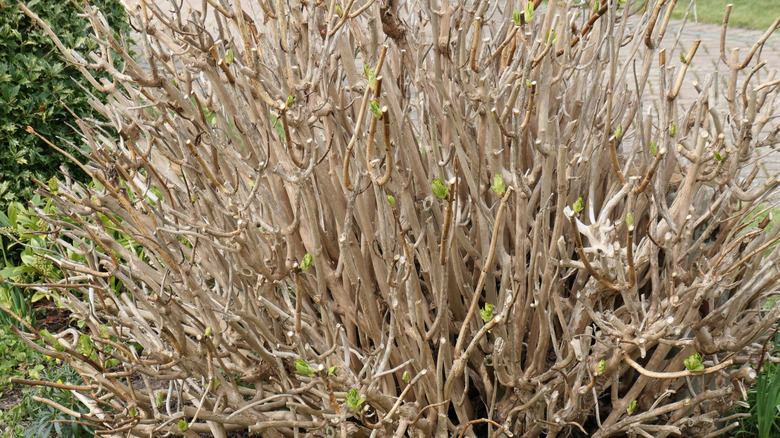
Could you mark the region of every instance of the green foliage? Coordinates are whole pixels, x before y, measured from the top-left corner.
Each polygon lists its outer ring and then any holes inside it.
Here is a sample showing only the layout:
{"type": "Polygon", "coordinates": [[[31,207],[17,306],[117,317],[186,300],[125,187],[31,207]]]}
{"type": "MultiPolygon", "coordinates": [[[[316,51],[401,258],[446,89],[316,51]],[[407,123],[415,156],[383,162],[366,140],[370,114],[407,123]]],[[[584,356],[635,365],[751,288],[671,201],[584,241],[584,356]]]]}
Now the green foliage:
{"type": "Polygon", "coordinates": [[[301,270],[304,271],[310,268],[313,262],[313,257],[310,253],[306,253],[303,258],[301,266],[301,270]]]}
{"type": "MultiPolygon", "coordinates": [[[[32,323],[34,319],[32,304],[44,298],[58,298],[57,292],[53,290],[46,293],[10,285],[3,279],[16,283],[34,283],[44,281],[56,281],[62,278],[62,273],[56,265],[44,256],[52,256],[50,249],[53,244],[47,231],[49,226],[36,215],[34,211],[17,202],[11,202],[8,206],[7,214],[0,211],[0,250],[3,258],[0,262],[0,302],[18,315],[32,323]]],[[[31,199],[32,204],[40,208],[47,214],[52,213],[56,210],[50,201],[42,201],[38,194],[31,199]]],[[[0,311],[0,323],[11,324],[10,317],[0,311]]]]}
{"type": "Polygon", "coordinates": [[[525,9],[525,14],[524,14],[526,22],[531,22],[534,16],[534,6],[533,1],[528,1],[528,2],[525,9]]]}
{"type": "Polygon", "coordinates": [[[656,155],[658,150],[657,144],[655,141],[651,140],[649,143],[649,148],[650,152],[654,155],[656,155]]]}
{"type": "Polygon", "coordinates": [[[338,371],[338,367],[336,366],[334,366],[330,368],[327,373],[327,377],[331,377],[335,375],[338,371]]]}
{"type": "Polygon", "coordinates": [[[402,380],[407,383],[409,383],[411,379],[408,371],[404,371],[403,375],[402,376],[402,380]]]}
{"type": "Polygon", "coordinates": [[[295,373],[303,375],[310,377],[315,377],[315,371],[305,360],[301,359],[297,359],[294,364],[295,366],[295,373]]]}
{"type": "MultiPolygon", "coordinates": [[[[87,413],[88,409],[75,397],[71,391],[48,387],[36,387],[34,388],[26,388],[21,403],[3,415],[14,425],[25,424],[22,434],[15,436],[34,437],[46,437],[53,436],[71,438],[90,437],[94,435],[94,429],[85,425],[74,423],[72,417],[49,405],[32,400],[32,396],[37,396],[49,399],[76,412],[87,413]]],[[[84,383],[78,373],[67,364],[54,366],[53,364],[44,369],[41,373],[40,379],[53,382],[80,385],[84,383]]]]}
{"type": "Polygon", "coordinates": [[[503,180],[503,176],[500,174],[496,174],[494,177],[494,181],[491,187],[494,192],[501,198],[506,191],[506,186],[503,180]]]}
{"type": "Polygon", "coordinates": [[[606,369],[606,362],[603,358],[602,360],[600,360],[596,368],[595,372],[595,376],[599,376],[603,374],[606,369]]]}
{"type": "Polygon", "coordinates": [[[231,65],[234,60],[234,55],[231,49],[228,49],[225,56],[225,64],[229,66],[230,65],[231,65]]]}
{"type": "Polygon", "coordinates": [[[387,195],[386,197],[388,202],[390,206],[394,208],[396,206],[396,202],[395,198],[391,195],[387,195]]]}
{"type": "Polygon", "coordinates": [[[630,403],[626,410],[628,415],[632,415],[632,413],[636,410],[637,404],[637,400],[635,399],[633,399],[630,403]]]}
{"type": "Polygon", "coordinates": [[[434,195],[441,199],[446,199],[448,195],[449,191],[449,187],[445,184],[443,180],[439,178],[435,178],[431,185],[432,191],[434,195]]]}
{"type": "Polygon", "coordinates": [[[381,119],[382,117],[382,111],[380,107],[379,102],[376,100],[372,99],[370,102],[370,109],[372,113],[376,119],[381,119]]]}
{"type": "Polygon", "coordinates": [[[573,205],[573,210],[575,214],[578,213],[583,210],[584,206],[584,202],[582,197],[578,197],[578,198],[573,205]]]}
{"type": "Polygon", "coordinates": [[[512,14],[512,19],[513,23],[517,26],[520,26],[521,24],[521,15],[519,11],[515,9],[512,14]]]}
{"type": "MultiPolygon", "coordinates": [[[[733,4],[729,22],[729,26],[753,29],[763,31],[767,30],[777,16],[777,0],[695,0],[696,16],[692,8],[687,21],[696,19],[700,22],[721,25],[727,3],[733,4]],[[774,15],[771,11],[775,11],[774,15]]],[[[673,19],[682,19],[692,0],[680,0],[677,4],[672,15],[673,19]]],[[[739,32],[735,29],[728,33],[739,32]]]]}
{"type": "Polygon", "coordinates": [[[360,397],[359,393],[357,389],[351,388],[346,397],[346,405],[350,408],[354,410],[360,410],[361,406],[366,401],[365,397],[360,397]]]}
{"type": "Polygon", "coordinates": [[[484,322],[486,323],[492,320],[494,315],[493,310],[494,312],[494,308],[493,304],[485,303],[484,308],[480,310],[480,315],[484,322]]]}
{"type": "MultiPolygon", "coordinates": [[[[16,2],[0,1],[0,209],[4,210],[11,201],[30,199],[35,187],[30,178],[35,177],[44,182],[59,172],[59,167],[66,159],[35,136],[24,131],[29,125],[45,138],[79,156],[76,148],[67,144],[79,145],[81,136],[72,128],[75,124],[73,116],[67,111],[66,106],[80,117],[98,117],[97,112],[88,104],[89,95],[78,86],[84,86],[97,96],[103,95],[92,89],[76,68],[65,63],[50,38],[41,27],[33,23],[17,6],[16,2]]],[[[97,43],[91,39],[86,20],[77,16],[80,2],[31,0],[26,5],[51,26],[66,47],[75,49],[82,53],[99,50],[97,43]]],[[[128,31],[124,8],[119,0],[95,0],[89,3],[100,8],[114,28],[128,31]]],[[[85,176],[73,163],[65,163],[72,175],[81,178],[85,176]]]]}
{"type": "Polygon", "coordinates": [[[623,135],[623,128],[622,124],[619,124],[616,129],[614,133],[614,137],[617,139],[620,139],[623,135]]]}
{"type": "Polygon", "coordinates": [[[702,362],[702,355],[698,353],[694,353],[689,356],[689,358],[684,361],[684,364],[688,370],[693,371],[699,371],[705,368],[702,362]]]}
{"type": "Polygon", "coordinates": [[[772,363],[767,363],[758,377],[756,388],[756,394],[755,413],[758,425],[759,438],[766,438],[780,435],[780,425],[778,425],[778,411],[777,406],[780,405],[780,366],[772,363]]]}

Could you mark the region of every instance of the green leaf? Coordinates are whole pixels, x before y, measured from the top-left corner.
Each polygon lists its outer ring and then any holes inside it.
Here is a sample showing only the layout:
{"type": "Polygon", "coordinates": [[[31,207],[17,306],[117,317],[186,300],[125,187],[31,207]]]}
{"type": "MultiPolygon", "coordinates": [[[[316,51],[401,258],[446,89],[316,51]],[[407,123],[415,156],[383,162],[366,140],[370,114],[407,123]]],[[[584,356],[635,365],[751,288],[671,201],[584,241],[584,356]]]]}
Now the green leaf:
{"type": "Polygon", "coordinates": [[[670,137],[674,137],[676,133],[677,129],[677,125],[674,123],[670,126],[669,133],[670,137]]]}
{"type": "Polygon", "coordinates": [[[600,8],[600,1],[598,0],[594,2],[594,4],[593,8],[594,12],[598,12],[598,11],[600,8]]]}
{"type": "Polygon", "coordinates": [[[288,109],[289,110],[292,106],[295,100],[293,95],[289,95],[286,102],[286,109],[288,109]]]}
{"type": "Polygon", "coordinates": [[[76,351],[80,352],[83,356],[90,356],[93,351],[93,347],[92,342],[89,336],[85,334],[81,334],[78,343],[76,347],[76,351]]]}
{"type": "Polygon", "coordinates": [[[699,371],[705,368],[702,362],[702,357],[700,353],[696,352],[689,356],[689,358],[684,361],[684,364],[688,370],[693,371],[699,371]]]}
{"type": "Polygon", "coordinates": [[[714,150],[713,153],[713,154],[715,158],[719,163],[723,161],[723,157],[721,155],[718,151],[714,150]]]}
{"type": "Polygon", "coordinates": [[[58,194],[59,186],[58,179],[57,181],[56,177],[53,177],[48,180],[47,179],[47,184],[52,194],[56,195],[58,194]]]}
{"type": "Polygon", "coordinates": [[[634,223],[634,219],[632,214],[631,213],[627,213],[626,218],[626,223],[629,228],[629,229],[633,227],[634,223]]]}
{"type": "Polygon", "coordinates": [[[614,135],[616,139],[620,139],[622,137],[623,133],[623,128],[622,124],[619,124],[616,129],[614,133],[614,135]]]}
{"type": "Polygon", "coordinates": [[[649,144],[649,149],[652,154],[655,155],[657,154],[657,150],[658,150],[657,144],[655,141],[651,140],[649,144]]]}
{"type": "Polygon", "coordinates": [[[106,326],[101,324],[98,328],[99,333],[102,338],[109,338],[109,334],[108,329],[106,326]]]}
{"type": "Polygon", "coordinates": [[[329,377],[333,376],[337,373],[338,369],[338,367],[337,366],[333,366],[328,370],[327,375],[329,377]]]}
{"type": "Polygon", "coordinates": [[[575,214],[578,213],[583,210],[584,206],[584,202],[582,197],[578,197],[578,198],[574,203],[572,208],[575,214]]]}
{"type": "Polygon", "coordinates": [[[532,20],[534,16],[534,6],[533,1],[529,0],[526,6],[525,13],[525,20],[527,23],[532,21],[532,20]]]}
{"type": "Polygon", "coordinates": [[[306,253],[302,259],[301,270],[304,271],[310,268],[313,262],[313,257],[310,253],[306,253]]]}
{"type": "Polygon", "coordinates": [[[225,63],[227,66],[231,65],[234,60],[234,55],[231,49],[228,49],[225,56],[225,63]]]}
{"type": "Polygon", "coordinates": [[[403,375],[402,376],[402,380],[407,383],[409,383],[411,379],[408,371],[404,371],[403,375]]]}
{"type": "Polygon", "coordinates": [[[532,81],[531,83],[530,79],[526,79],[525,83],[528,88],[531,88],[532,86],[532,81]]]}
{"type": "Polygon", "coordinates": [[[315,372],[313,368],[309,366],[307,362],[299,358],[294,362],[295,368],[295,372],[298,374],[305,375],[311,377],[315,377],[315,372]]]}
{"type": "Polygon", "coordinates": [[[684,52],[681,51],[679,57],[680,55],[680,60],[682,63],[686,63],[686,58],[684,52]]]}
{"type": "Polygon", "coordinates": [[[135,417],[139,414],[138,413],[137,409],[133,407],[134,408],[130,408],[129,412],[129,416],[131,417],[135,417]]]}
{"type": "Polygon", "coordinates": [[[390,195],[387,195],[387,200],[390,206],[394,208],[396,205],[396,201],[394,197],[390,195]]]}
{"type": "Polygon", "coordinates": [[[632,415],[632,413],[636,410],[637,404],[637,400],[635,399],[633,399],[630,403],[626,410],[628,415],[632,415]]]}
{"type": "Polygon", "coordinates": [[[164,396],[164,392],[162,391],[157,391],[155,394],[155,402],[157,407],[159,408],[163,406],[164,396]]]}
{"type": "Polygon", "coordinates": [[[449,191],[449,187],[445,184],[443,180],[439,178],[435,178],[431,184],[432,191],[434,195],[441,199],[447,199],[449,191]]]}
{"type": "Polygon", "coordinates": [[[501,174],[496,174],[494,177],[493,185],[491,187],[494,192],[501,198],[506,191],[506,185],[504,184],[503,177],[501,174]]]}
{"type": "Polygon", "coordinates": [[[606,369],[606,362],[604,359],[600,360],[597,366],[594,375],[598,376],[602,375],[606,369]]]}
{"type": "Polygon", "coordinates": [[[381,119],[383,114],[378,101],[373,99],[370,102],[370,109],[376,119],[381,119]]]}
{"type": "Polygon", "coordinates": [[[515,25],[520,26],[521,24],[521,15],[519,11],[515,9],[514,9],[512,13],[512,21],[513,21],[515,25]]]}
{"type": "Polygon", "coordinates": [[[178,422],[177,426],[179,430],[183,432],[188,430],[188,422],[184,419],[180,419],[178,422]]]}
{"type": "Polygon", "coordinates": [[[205,337],[209,337],[211,336],[213,331],[212,327],[207,327],[205,330],[205,334],[204,332],[205,337]]]}
{"type": "Polygon", "coordinates": [[[351,388],[346,397],[346,405],[350,408],[354,410],[359,410],[366,399],[364,397],[360,397],[359,393],[357,389],[351,388]]]}
{"type": "Polygon", "coordinates": [[[368,79],[370,88],[375,90],[376,86],[376,75],[375,71],[371,70],[369,66],[368,65],[364,65],[364,74],[367,79],[368,79]]]}
{"type": "Polygon", "coordinates": [[[494,315],[493,313],[494,309],[494,305],[487,303],[485,303],[484,309],[480,309],[480,315],[484,322],[486,323],[492,320],[494,315]]]}

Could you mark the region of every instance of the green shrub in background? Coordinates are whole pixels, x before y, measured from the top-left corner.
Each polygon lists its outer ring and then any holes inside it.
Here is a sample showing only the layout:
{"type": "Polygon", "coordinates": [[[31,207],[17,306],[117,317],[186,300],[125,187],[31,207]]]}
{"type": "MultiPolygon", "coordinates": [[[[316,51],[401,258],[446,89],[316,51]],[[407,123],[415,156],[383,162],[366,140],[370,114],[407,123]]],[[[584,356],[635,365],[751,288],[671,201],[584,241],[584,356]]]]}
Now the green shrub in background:
{"type": "MultiPolygon", "coordinates": [[[[59,166],[64,163],[76,177],[81,176],[76,167],[65,161],[64,157],[33,135],[25,131],[28,125],[56,144],[64,146],[69,142],[77,146],[81,143],[80,136],[73,128],[73,117],[65,106],[81,117],[97,117],[96,111],[88,104],[89,94],[80,86],[91,88],[76,68],[64,62],[48,35],[19,10],[16,1],[0,0],[0,210],[5,211],[10,202],[19,201],[24,203],[31,198],[34,187],[31,177],[44,181],[59,173],[59,166]]],[[[61,40],[66,47],[79,49],[83,53],[99,49],[97,43],[90,38],[89,26],[85,19],[80,17],[80,2],[62,1],[33,1],[26,5],[47,21],[52,28],[56,29],[61,40]]],[[[94,0],[89,3],[99,7],[115,29],[127,33],[126,12],[119,0],[94,0]]],[[[75,152],[73,146],[67,146],[68,151],[75,152]]]]}

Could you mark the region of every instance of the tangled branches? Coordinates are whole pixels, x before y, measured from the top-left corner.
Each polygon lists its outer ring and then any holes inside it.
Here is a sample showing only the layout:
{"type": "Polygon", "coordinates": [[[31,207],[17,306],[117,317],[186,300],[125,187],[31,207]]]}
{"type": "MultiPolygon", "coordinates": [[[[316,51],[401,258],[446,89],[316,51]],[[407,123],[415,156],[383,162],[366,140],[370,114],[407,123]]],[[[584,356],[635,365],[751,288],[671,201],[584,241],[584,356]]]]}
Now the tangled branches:
{"type": "Polygon", "coordinates": [[[750,365],[766,360],[766,341],[780,314],[769,295],[777,291],[780,228],[752,220],[779,185],[777,179],[755,182],[754,157],[777,143],[778,82],[753,57],[764,37],[742,61],[736,51],[727,62],[726,110],[716,104],[719,81],[710,75],[686,103],[679,95],[698,43],[678,63],[666,58],[663,43],[673,1],[604,1],[600,7],[551,0],[542,13],[521,0],[515,10],[506,2],[253,2],[206,1],[204,10],[187,12],[171,1],[171,11],[145,0],[132,12],[141,62],[130,56],[127,43],[115,40],[99,12],[85,5],[102,52],[82,55],[59,45],[70,62],[108,72],[114,80],[91,81],[112,96],[109,104],[94,103],[121,137],[116,142],[99,125],[79,123],[91,152],[83,166],[96,183],[86,186],[65,178],[50,195],[61,214],[47,217],[64,256],[50,258],[70,275],[62,282],[63,302],[86,326],[44,339],[46,354],[69,361],[86,383],[72,389],[91,411],[80,418],[98,426],[100,434],[218,436],[240,428],[270,436],[450,436],[564,436],[585,432],[600,438],[630,434],[645,436],[713,436],[719,419],[755,380],[750,365]],[[86,355],[76,347],[86,334],[94,349],[86,355]],[[661,74],[653,89],[648,83],[651,71],[661,74]]]}

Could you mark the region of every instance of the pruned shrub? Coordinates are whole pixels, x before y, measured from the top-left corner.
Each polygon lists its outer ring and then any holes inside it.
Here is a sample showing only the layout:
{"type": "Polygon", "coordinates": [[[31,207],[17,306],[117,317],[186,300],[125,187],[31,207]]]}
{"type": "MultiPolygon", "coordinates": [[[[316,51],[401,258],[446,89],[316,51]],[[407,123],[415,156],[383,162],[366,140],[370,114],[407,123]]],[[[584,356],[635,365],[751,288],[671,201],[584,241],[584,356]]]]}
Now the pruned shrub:
{"type": "Polygon", "coordinates": [[[756,381],[754,366],[772,355],[771,337],[780,313],[773,300],[780,282],[780,230],[768,214],[778,180],[757,181],[753,158],[777,145],[778,81],[755,56],[773,28],[747,53],[724,54],[725,77],[710,75],[694,86],[686,84],[686,71],[696,60],[698,42],[678,59],[660,48],[674,1],[559,2],[507,3],[323,2],[208,2],[200,13],[144,2],[131,13],[142,61],[133,60],[94,7],[88,11],[101,51],[90,55],[64,51],[73,63],[86,58],[112,75],[102,83],[112,101],[95,105],[121,135],[117,142],[86,121],[79,123],[92,152],[76,159],[95,183],[89,187],[66,178],[42,188],[60,213],[44,215],[60,253],[45,255],[68,275],[38,289],[59,291],[62,301],[84,325],[58,334],[32,332],[46,343],[45,354],[70,362],[85,382],[71,388],[90,411],[78,418],[107,435],[226,435],[239,428],[267,436],[595,436],[713,436],[735,427],[719,421],[756,381]],[[123,71],[112,68],[112,53],[125,60],[123,71]]]}

